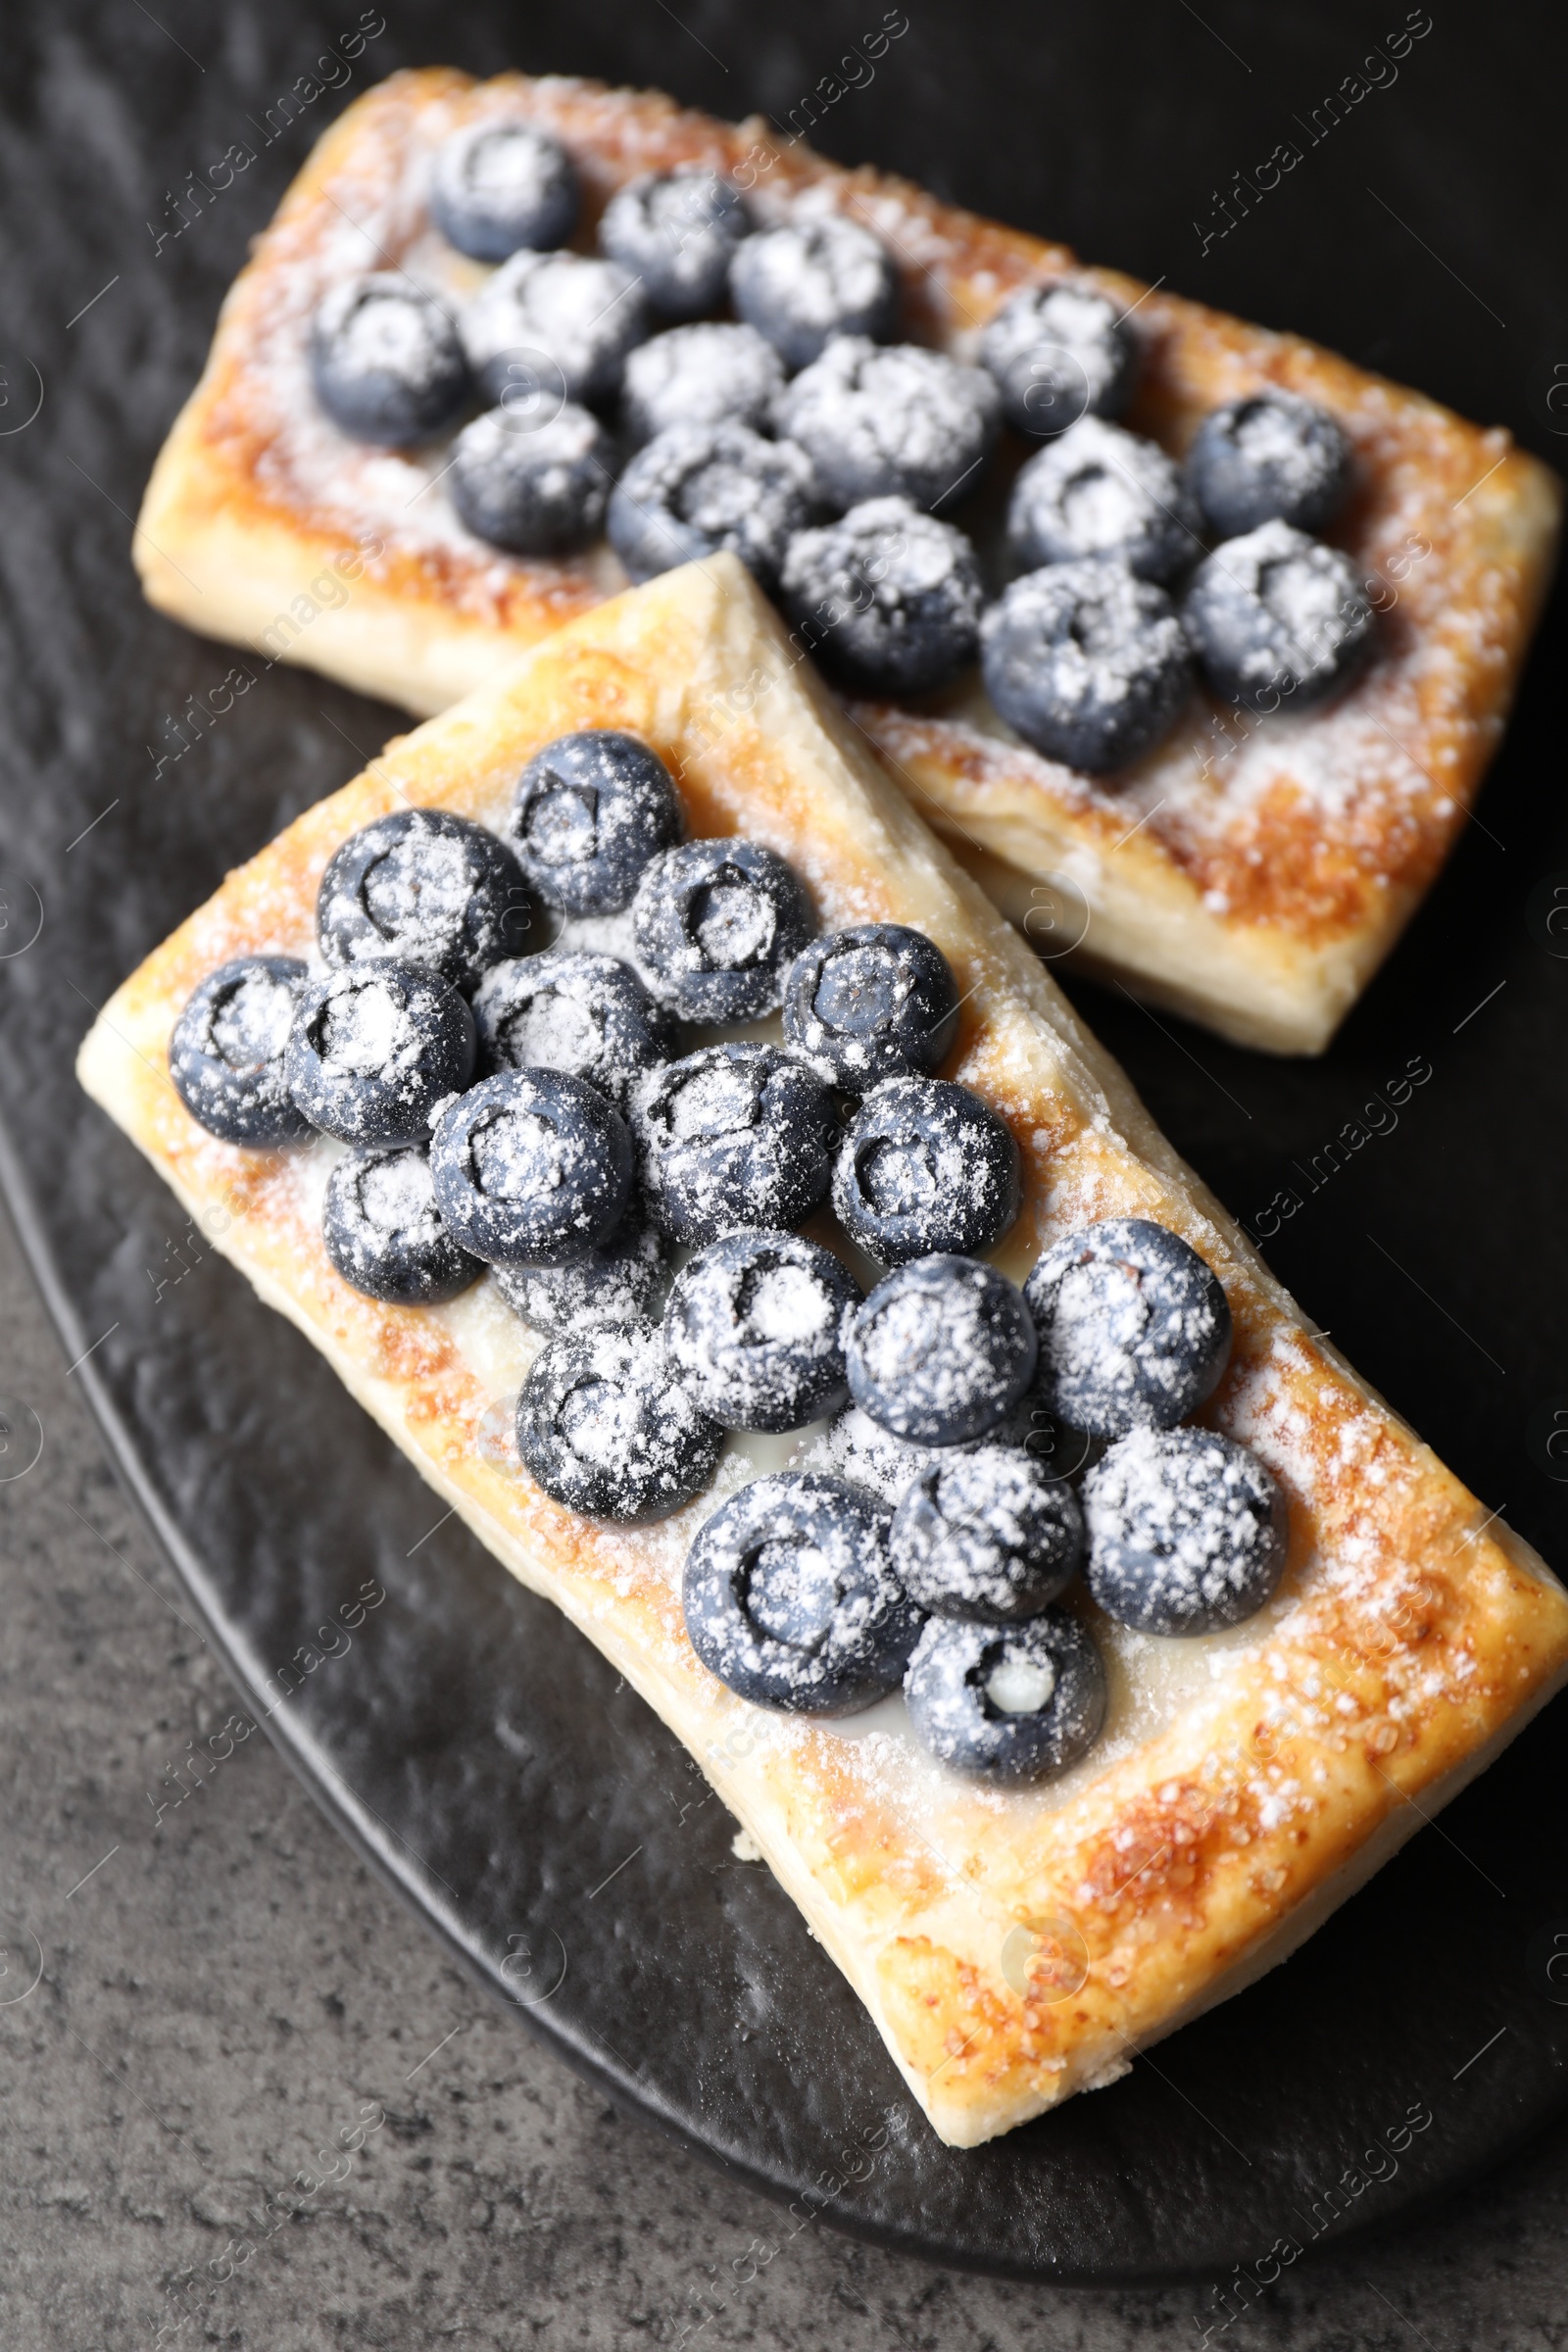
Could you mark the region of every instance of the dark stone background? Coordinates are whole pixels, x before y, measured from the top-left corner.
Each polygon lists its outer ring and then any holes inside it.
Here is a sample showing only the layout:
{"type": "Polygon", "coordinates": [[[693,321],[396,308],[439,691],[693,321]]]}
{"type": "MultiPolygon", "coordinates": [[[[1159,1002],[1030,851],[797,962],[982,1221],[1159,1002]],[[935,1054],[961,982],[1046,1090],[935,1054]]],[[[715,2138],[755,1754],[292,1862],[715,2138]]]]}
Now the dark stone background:
{"type": "MultiPolygon", "coordinates": [[[[389,2115],[344,2181],[311,2194],[180,2336],[288,2352],[344,2344],[674,2342],[716,2275],[727,2305],[702,2331],[715,2343],[1117,2346],[1188,2341],[1213,2316],[1209,2284],[1100,2295],[961,2278],[809,2229],[782,2247],[779,2212],[614,2112],[489,2005],[336,1838],[260,1740],[153,1834],[147,1788],[234,1703],[221,1667],[175,1614],[185,1604],[113,1482],[11,1247],[0,1260],[0,1384],[43,1424],[43,1458],[0,1494],[0,1750],[7,1774],[0,1908],[24,1913],[46,1949],[38,1989],[9,2002],[26,1952],[8,1941],[0,1992],[6,2346],[151,2346],[181,2267],[203,2268],[368,2099],[389,2115]]],[[[910,5],[910,29],[816,133],[829,153],[905,170],[953,196],[1244,314],[1303,329],[1555,455],[1568,346],[1557,130],[1564,39],[1542,19],[1443,9],[1398,69],[1234,232],[1200,249],[1218,186],[1263,158],[1405,12],[1152,2],[1081,13],[910,5]]],[[[1278,1271],[1472,1486],[1561,1563],[1568,1491],[1547,1476],[1543,1435],[1568,1382],[1561,1336],[1568,1268],[1560,1204],[1563,967],[1546,949],[1541,893],[1568,862],[1555,730],[1559,600],[1504,760],[1442,885],[1325,1063],[1270,1066],[1087,987],[1075,993],[1179,1145],[1245,1218],[1412,1054],[1436,1072],[1399,1127],[1324,1187],[1271,1248],[1278,1271]]],[[[199,366],[220,293],[336,98],[325,98],[147,270],[166,192],[267,109],[359,10],[114,4],[7,12],[0,80],[0,430],[29,405],[30,363],[47,386],[38,423],[0,441],[0,570],[14,728],[44,793],[55,761],[103,760],[103,798],[146,791],[142,743],[214,659],[172,627],[107,628],[106,577],[132,600],[127,526],[153,451],[199,366]]],[[[1561,2130],[1426,2221],[1295,2270],[1230,2334],[1283,2346],[1546,2345],[1565,2339],[1561,2213],[1568,2143],[1561,2130]]],[[[660,84],[718,112],[789,111],[882,10],[636,4],[593,11],[391,7],[350,89],[404,62],[572,70],[660,84]]],[[[259,841],[288,812],[265,779],[315,798],[359,763],[317,723],[315,686],[279,677],[252,824],[259,841]]],[[[1540,1798],[1539,1833],[1568,1901],[1558,1789],[1540,1798]]],[[[211,789],[240,789],[239,753],[214,743],[211,789]]],[[[27,831],[4,839],[26,871],[27,831]]]]}

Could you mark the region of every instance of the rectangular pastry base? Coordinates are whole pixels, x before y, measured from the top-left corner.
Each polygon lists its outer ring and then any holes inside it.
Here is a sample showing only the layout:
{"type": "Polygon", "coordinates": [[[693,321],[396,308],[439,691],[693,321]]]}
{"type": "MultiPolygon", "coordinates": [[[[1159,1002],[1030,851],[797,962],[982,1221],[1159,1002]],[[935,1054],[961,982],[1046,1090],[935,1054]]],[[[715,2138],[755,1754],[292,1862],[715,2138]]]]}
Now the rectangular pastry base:
{"type": "Polygon", "coordinates": [[[942,2138],[970,2146],[1125,2070],[1129,2055],[1248,1982],[1307,1933],[1568,1677],[1568,1599],[1534,1553],[1477,1502],[1302,1319],[1244,1236],[1175,1155],[1026,946],[922,825],[800,659],[740,564],[722,558],[670,574],[568,625],[498,683],[404,739],[243,867],[114,995],[80,1051],[81,1081],[168,1179],[199,1226],[329,1358],[346,1384],[506,1566],[564,1609],[686,1741],[845,1973],[942,2138]],[[996,1260],[1020,1280],[1042,1246],[1107,1213],[1149,1214],[1185,1235],[1223,1279],[1237,1329],[1233,1362],[1204,1418],[1260,1452],[1290,1496],[1291,1561],[1278,1597],[1244,1628],[1194,1642],[1136,1637],[1094,1616],[1111,1679],[1112,1707],[1102,1742],[1057,1782],[1003,1794],[946,1774],[912,1740],[900,1697],[840,1723],[769,1715],[735,1697],[698,1665],[683,1629],[678,1582],[693,1529],[750,1471],[738,1446],[707,1495],[662,1526],[626,1530],[577,1519],[536,1491],[510,1449],[511,1405],[535,1345],[487,1280],[446,1308],[398,1310],[352,1293],[331,1270],[318,1237],[321,1152],[248,1152],[217,1142],[190,1121],[167,1077],[167,1043],[181,1004],[208,969],[239,953],[312,953],[317,883],[334,847],[390,807],[440,806],[499,826],[522,762],[561,732],[587,724],[628,727],[656,746],[677,779],[693,834],[745,833],[793,861],[828,926],[896,919],[930,933],[959,979],[962,1029],[946,1072],[980,1092],[1011,1124],[1025,1163],[1025,1208],[996,1260]],[[1041,1981],[1063,1954],[1081,1956],[1083,1982],[1041,1981]]]}

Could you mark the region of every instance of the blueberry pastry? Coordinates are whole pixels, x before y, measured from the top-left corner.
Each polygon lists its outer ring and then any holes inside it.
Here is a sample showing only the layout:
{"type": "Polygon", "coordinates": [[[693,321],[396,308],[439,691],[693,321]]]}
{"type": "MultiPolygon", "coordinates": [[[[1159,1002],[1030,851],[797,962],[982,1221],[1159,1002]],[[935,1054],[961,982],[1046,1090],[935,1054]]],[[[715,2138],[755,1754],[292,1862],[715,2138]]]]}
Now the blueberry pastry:
{"type": "MultiPolygon", "coordinates": [[[[796,644],[830,675],[919,811],[961,840],[1005,912],[1038,939],[1065,873],[1093,922],[1098,966],[1232,1039],[1280,1053],[1321,1053],[1460,835],[1506,718],[1549,579],[1561,499],[1555,475],[1509,441],[1303,340],[1087,264],[896,178],[714,122],[655,93],[510,74],[483,83],[435,67],[367,90],[313,152],[220,311],[210,362],[159,458],[131,551],[151,601],[199,631],[312,668],[427,718],[638,579],[686,564],[735,548],[785,610],[796,644]],[[1006,710],[973,676],[982,606],[1007,584],[991,573],[994,512],[1023,462],[1009,575],[1109,557],[1177,596],[1204,556],[1272,523],[1334,538],[1386,629],[1329,626],[1314,579],[1289,573],[1286,620],[1303,599],[1324,657],[1258,612],[1187,613],[1210,701],[1175,707],[1175,656],[1096,665],[1093,725],[1063,707],[1049,649],[1024,637],[1003,665],[1006,710]],[[683,456],[619,501],[612,551],[595,510],[623,461],[657,440],[731,427],[769,442],[781,391],[814,443],[809,514],[788,458],[683,456]],[[988,577],[962,536],[862,520],[872,480],[975,522],[988,577]],[[997,453],[947,392],[980,370],[1006,421],[997,453]],[[819,430],[804,383],[819,368],[850,396],[819,430]],[[1125,764],[1153,755],[1161,769],[1146,801],[1119,807],[1125,764]],[[1140,725],[1123,729],[1099,691],[1125,676],[1140,725]],[[615,445],[608,452],[566,406],[594,414],[615,445]],[[1268,801],[1269,855],[1257,857],[1256,810],[1268,801]],[[506,418],[470,436],[476,408],[506,418]]],[[[581,710],[584,724],[647,726],[650,713],[611,702],[581,710]]]]}
{"type": "MultiPolygon", "coordinates": [[[[741,563],[724,553],[576,617],[244,863],[109,1002],[81,1051],[80,1075],[224,1254],[289,1314],[433,1485],[509,1571],[564,1607],[694,1753],[848,1973],[921,2108],[948,2143],[970,2148],[1115,2073],[1136,2052],[1285,1953],[1568,1679],[1568,1600],[1544,1568],[1348,1369],[1268,1275],[1252,1244],[1172,1154],[1028,942],[996,914],[806,666],[741,563]],[[922,1612],[892,1562],[893,1497],[805,1460],[854,1420],[774,1435],[725,1427],[700,1406],[651,1318],[542,1334],[509,1309],[498,1274],[432,1307],[386,1304],[345,1289],[320,1231],[314,1153],[221,1140],[186,1109],[168,1068],[171,1039],[191,996],[224,963],[315,954],[315,883],[326,858],[393,807],[440,807],[499,837],[529,760],[562,736],[612,727],[657,748],[697,841],[761,842],[799,879],[812,921],[772,974],[772,1021],[791,962],[815,937],[884,923],[937,941],[960,986],[960,1033],[944,1064],[1018,1141],[1021,1211],[985,1259],[913,1260],[878,1282],[845,1326],[845,1381],[879,1415],[906,1494],[936,1452],[1012,1446],[1037,1409],[1040,1340],[1022,1290],[1044,1242],[1126,1219],[1183,1236],[1225,1292],[1233,1351],[1197,1423],[1129,1431],[1107,1450],[1224,1440],[1247,1457],[1236,1487],[1154,1482],[1169,1526],[1180,1502],[1182,1589],[1226,1609],[1260,1591],[1272,1517],[1258,1468],[1288,1502],[1287,1558],[1271,1601],[1214,1634],[1140,1632],[1094,1601],[1097,1576],[1119,1607],[1168,1595],[1145,1465],[1096,1526],[1109,1487],[1083,1500],[1088,1562],[1041,1611],[999,1623],[922,1612]],[[1009,1953],[1065,1909],[1091,1962],[1071,2001],[1026,2001],[1009,1953]],[[857,1499],[808,1492],[775,1510],[763,1487],[790,1476],[830,1478],[857,1499]],[[713,1529],[712,1645],[690,1560],[713,1529]],[[1104,1664],[1104,1714],[1095,1711],[1093,1647],[1104,1664]]],[[[826,1197],[843,1094],[782,1043],[701,1038],[637,1091],[638,1183],[715,1219],[682,1247],[780,1231],[851,1255],[826,1197]]],[[[475,1151],[460,1204],[510,1213],[557,1200],[578,1157],[533,1097],[516,1131],[475,1151]]],[[[435,1165],[449,1119],[461,1138],[501,1088],[547,1082],[619,1116],[594,1086],[565,1072],[458,1073],[437,1114],[435,1165]]],[[[990,1574],[1031,1567],[1040,1522],[979,1504],[990,1574]]],[[[615,1205],[613,1129],[601,1129],[603,1204],[567,1264],[612,1253],[635,1195],[615,1205]]],[[[744,1298],[734,1318],[739,1349],[793,1340],[805,1319],[769,1288],[761,1336],[744,1298]]],[[[562,941],[642,960],[625,908],[562,941]]],[[[975,803],[1018,772],[997,737],[972,745],[975,803]]],[[[366,582],[335,618],[373,642],[384,604],[368,559],[366,582]]],[[[1213,1320],[1184,1315],[1174,1364],[1213,1371],[1213,1320]]],[[[1469,514],[1524,478],[1510,461],[1446,526],[1462,549],[1469,514]]],[[[1157,293],[1138,313],[1153,355],[1186,315],[1157,293]]],[[[808,2017],[793,2041],[808,2098],[827,2048],[808,2017]]],[[[1234,328],[1219,403],[1246,382],[1247,330],[1234,328]]],[[[976,1518],[949,1498],[962,1585],[976,1518]]],[[[399,965],[348,964],[329,983],[360,988],[399,965]]],[[[750,882],[710,944],[751,926],[750,882]]],[[[1137,817],[1102,807],[1096,836],[1110,846],[1137,817]]],[[[594,105],[642,123],[638,98],[607,93],[594,105]]],[[[428,83],[412,75],[396,104],[417,115],[428,83]]],[[[561,94],[523,83],[547,127],[561,94]]],[[[377,454],[413,490],[424,476],[409,459],[377,454]]],[[[1425,411],[1423,449],[1442,450],[1446,425],[1425,411]]],[[[1109,1357],[1150,1368],[1122,1329],[1109,1357]]],[[[440,135],[464,120],[447,76],[440,135]]],[[[258,1391],[254,1444],[265,1451],[270,1398],[258,1391]]],[[[1498,454],[1447,486],[1450,505],[1498,454]]],[[[337,646],[324,612],[308,633],[337,646]]],[[[1041,1501],[1060,1535],[1072,1513],[1041,1501]]]]}

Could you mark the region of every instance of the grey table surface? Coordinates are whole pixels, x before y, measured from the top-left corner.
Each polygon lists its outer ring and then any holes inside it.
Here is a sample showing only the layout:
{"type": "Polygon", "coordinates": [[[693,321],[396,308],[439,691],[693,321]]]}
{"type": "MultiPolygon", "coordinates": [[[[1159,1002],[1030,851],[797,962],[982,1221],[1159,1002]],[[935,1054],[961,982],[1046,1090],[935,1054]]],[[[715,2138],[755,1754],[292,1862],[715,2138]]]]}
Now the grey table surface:
{"type": "MultiPolygon", "coordinates": [[[[234,1694],[182,1609],[182,1594],[112,1477],[10,1234],[0,1224],[0,1392],[30,1406],[44,1432],[36,1466],[0,1484],[0,1755],[6,1802],[0,1906],[37,1938],[43,1971],[29,1992],[31,1949],[10,1936],[0,1984],[0,2343],[11,2352],[149,2352],[194,2271],[213,2293],[172,2341],[270,2352],[456,2344],[511,2352],[540,2344],[831,2347],[836,2352],[941,2346],[943,2352],[1103,2352],[1199,2344],[1216,2320],[1215,2279],[1149,2291],[1054,2290],[955,2275],[805,2227],[608,2104],[480,1994],[347,1849],[262,1737],[245,1740],[200,1792],[157,1815],[172,1764],[229,1716],[234,1694]],[[311,2191],[316,2151],[367,2109],[385,2113],[343,2178],[311,2191]],[[286,2218],[262,2244],[246,2215],[269,2199],[286,2218]]],[[[1210,2343],[1318,2352],[1510,2352],[1568,2343],[1568,2126],[1415,2226],[1297,2266],[1210,2343]]]]}
{"type": "MultiPolygon", "coordinates": [[[[346,1848],[261,1736],[239,1743],[203,1791],[157,1813],[187,1745],[224,1724],[236,1702],[142,1526],[116,1485],[7,1229],[0,1224],[0,1392],[37,1414],[44,1449],[24,1477],[0,1454],[0,2352],[150,2352],[193,2276],[212,2293],[173,2340],[282,2352],[453,2342],[510,2352],[538,2343],[685,2345],[1093,2352],[1209,2343],[1352,2352],[1397,2347],[1506,2352],[1568,2343],[1568,2125],[1415,2226],[1295,2265],[1229,2328],[1218,2329],[1217,2279],[1148,2291],[1054,2290],[954,2276],[805,2227],[606,2104],[481,1994],[346,1848]],[[342,2178],[316,2187],[315,2153],[365,2111],[385,2116],[342,2178]],[[267,2200],[285,2220],[260,2244],[247,2215],[267,2200]]],[[[79,9],[47,16],[39,121],[97,45],[79,9]]],[[[274,89],[266,9],[223,11],[228,71],[249,92],[274,89]]],[[[119,170],[112,40],[82,131],[91,154],[119,170]]],[[[202,335],[192,314],[176,350],[165,318],[158,365],[187,382],[202,335]]],[[[671,14],[661,0],[633,68],[656,79],[671,14]]],[[[140,0],[130,0],[115,41],[171,39],[140,0]]],[[[213,230],[236,268],[246,227],[231,206],[213,230]]],[[[1471,407],[1466,339],[1444,392],[1471,407]]],[[[778,85],[793,90],[800,68],[778,32],[778,85]]]]}

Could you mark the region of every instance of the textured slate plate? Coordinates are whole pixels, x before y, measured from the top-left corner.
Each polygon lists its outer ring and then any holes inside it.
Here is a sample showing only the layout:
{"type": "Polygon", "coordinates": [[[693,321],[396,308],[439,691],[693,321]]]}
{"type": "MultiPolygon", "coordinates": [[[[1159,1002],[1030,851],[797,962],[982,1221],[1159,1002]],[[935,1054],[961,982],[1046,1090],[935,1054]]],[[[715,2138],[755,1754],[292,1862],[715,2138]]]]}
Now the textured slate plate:
{"type": "MultiPolygon", "coordinates": [[[[129,523],[156,445],[198,368],[220,294],[335,96],[310,98],[286,130],[279,103],[354,18],[292,5],[129,12],[118,4],[19,19],[0,103],[8,290],[0,315],[4,730],[0,737],[0,1098],[5,1187],[80,1388],[251,1706],[348,1834],[525,2020],[612,2090],[753,2180],[836,2225],[959,2265],[1088,2281],[1269,2270],[1269,2247],[1384,2222],[1494,2159],[1563,2102],[1568,2024],[1544,1969],[1568,1906],[1559,1820],[1568,1722],[1561,1705],[1281,1973],[1155,2052],[1117,2086],[968,2156],[943,2151],[913,2110],[858,2006],[767,1874],[731,1858],[731,1822],[674,1742],[587,1644],[457,1530],[301,1339],[188,1235],[165,1191],[74,1087],[71,1058],[95,1004],[236,862],[374,753],[394,716],[297,672],[271,671],[217,721],[199,718],[232,658],[149,614],[128,571],[129,523]],[[188,177],[245,139],[256,160],[200,209],[188,177]],[[281,1704],[279,1667],[330,1648],[281,1704]],[[357,1622],[367,1579],[387,1596],[357,1622]]],[[[1443,23],[1314,149],[1229,235],[1208,191],[1260,159],[1356,65],[1366,41],[1347,18],[1148,10],[1009,17],[925,3],[874,70],[844,66],[817,137],[1234,309],[1296,325],[1554,451],[1564,269],[1527,175],[1549,145],[1549,60],[1487,107],[1492,62],[1443,23]]],[[[1173,1137],[1249,1224],[1287,1187],[1302,1203],[1269,1244],[1276,1266],[1374,1381],[1550,1557],[1568,1557],[1553,1429],[1568,1428],[1568,1250],[1560,1207],[1568,974],[1548,920],[1568,860],[1548,677],[1564,632],[1559,606],[1482,813],[1391,968],[1321,1064],[1268,1064],[1087,987],[1076,992],[1173,1137]],[[1411,1061],[1432,1071],[1382,1133],[1329,1163],[1324,1146],[1411,1061]]],[[[538,7],[515,36],[508,10],[399,11],[355,66],[352,88],[407,61],[573,69],[661,83],[719,111],[791,113],[881,12],[688,4],[689,34],[665,12],[538,7]]]]}

